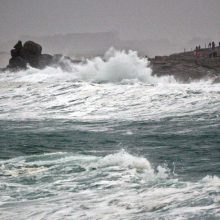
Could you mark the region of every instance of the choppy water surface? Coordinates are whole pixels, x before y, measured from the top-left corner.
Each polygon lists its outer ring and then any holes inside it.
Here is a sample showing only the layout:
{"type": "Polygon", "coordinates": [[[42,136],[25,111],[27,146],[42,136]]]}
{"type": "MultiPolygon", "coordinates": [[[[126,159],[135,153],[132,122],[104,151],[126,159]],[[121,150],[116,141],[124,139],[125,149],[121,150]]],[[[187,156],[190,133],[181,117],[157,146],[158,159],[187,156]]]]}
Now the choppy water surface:
{"type": "Polygon", "coordinates": [[[0,78],[0,219],[139,219],[220,219],[220,85],[205,81],[183,84],[177,82],[171,77],[157,78],[151,76],[151,71],[146,60],[140,59],[134,51],[129,53],[109,51],[106,55],[106,63],[99,58],[89,61],[85,64],[73,65],[68,66],[68,72],[60,69],[51,67],[43,70],[30,69],[16,73],[3,73],[0,78]]]}

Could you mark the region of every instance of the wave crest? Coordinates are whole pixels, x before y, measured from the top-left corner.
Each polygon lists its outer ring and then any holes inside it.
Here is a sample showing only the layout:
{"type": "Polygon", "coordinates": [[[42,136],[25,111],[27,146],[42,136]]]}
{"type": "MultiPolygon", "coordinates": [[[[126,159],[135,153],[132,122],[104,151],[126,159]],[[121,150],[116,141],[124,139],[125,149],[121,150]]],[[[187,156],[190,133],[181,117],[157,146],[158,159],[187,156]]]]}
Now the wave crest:
{"type": "Polygon", "coordinates": [[[139,57],[136,51],[129,50],[128,52],[124,51],[125,50],[119,51],[111,48],[105,53],[104,58],[98,57],[93,58],[95,59],[88,60],[79,64],[75,64],[71,63],[67,60],[65,63],[64,59],[62,62],[66,64],[64,70],[59,67],[48,67],[42,70],[35,69],[30,67],[28,70],[18,72],[18,73],[11,75],[12,80],[30,82],[36,82],[67,81],[71,80],[101,83],[109,82],[114,83],[142,82],[152,84],[159,83],[163,83],[176,82],[172,76],[168,76],[160,77],[152,76],[152,70],[150,67],[150,62],[145,58],[139,57]]]}

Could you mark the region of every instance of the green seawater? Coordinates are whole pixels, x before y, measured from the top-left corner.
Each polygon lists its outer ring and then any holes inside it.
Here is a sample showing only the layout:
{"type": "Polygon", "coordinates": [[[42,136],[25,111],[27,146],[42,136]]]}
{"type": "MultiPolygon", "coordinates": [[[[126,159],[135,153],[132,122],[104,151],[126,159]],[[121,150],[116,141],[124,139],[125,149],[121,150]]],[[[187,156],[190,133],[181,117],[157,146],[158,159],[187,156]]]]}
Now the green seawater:
{"type": "Polygon", "coordinates": [[[139,58],[135,52],[110,52],[104,62],[100,57],[82,64],[68,64],[66,70],[54,67],[50,67],[40,70],[30,68],[24,71],[1,73],[0,78],[0,220],[50,220],[73,219],[92,220],[115,219],[119,220],[178,219],[220,219],[220,84],[213,84],[211,79],[186,84],[182,84],[170,76],[158,78],[151,75],[151,70],[146,59],[139,58]]]}
{"type": "Polygon", "coordinates": [[[169,118],[158,121],[125,122],[121,121],[103,122],[82,122],[63,120],[23,121],[11,121],[1,120],[0,148],[0,190],[1,194],[0,213],[1,219],[12,219],[15,212],[19,219],[71,219],[76,217],[82,219],[101,219],[106,215],[108,220],[112,217],[119,219],[136,219],[155,219],[159,218],[170,219],[182,216],[186,219],[218,219],[219,215],[220,177],[220,154],[219,149],[220,135],[219,121],[206,116],[206,120],[198,121],[192,118],[169,118]]]}

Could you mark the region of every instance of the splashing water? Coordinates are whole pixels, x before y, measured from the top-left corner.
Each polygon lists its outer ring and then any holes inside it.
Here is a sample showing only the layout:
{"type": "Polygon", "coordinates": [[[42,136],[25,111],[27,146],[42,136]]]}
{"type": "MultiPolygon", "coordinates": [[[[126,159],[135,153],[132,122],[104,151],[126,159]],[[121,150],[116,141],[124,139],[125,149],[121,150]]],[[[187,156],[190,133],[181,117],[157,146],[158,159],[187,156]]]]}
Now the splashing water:
{"type": "MultiPolygon", "coordinates": [[[[58,67],[48,67],[42,70],[35,69],[30,67],[28,70],[18,72],[16,75],[12,73],[7,73],[6,76],[7,80],[10,79],[13,81],[24,82],[54,82],[61,81],[78,80],[82,80],[88,82],[108,82],[119,83],[127,80],[131,80],[149,83],[167,82],[174,81],[173,77],[165,77],[159,78],[151,75],[152,71],[149,66],[149,62],[147,59],[138,57],[137,52],[133,51],[128,51],[127,53],[124,51],[117,51],[112,48],[105,54],[104,59],[97,57],[91,60],[87,60],[87,62],[83,64],[72,64],[68,61],[66,61],[66,65],[69,72],[65,71],[58,67]]],[[[5,78],[1,79],[5,81],[5,78]]]]}
{"type": "Polygon", "coordinates": [[[218,108],[219,88],[218,84],[212,85],[208,82],[203,82],[188,84],[179,84],[173,78],[168,76],[159,78],[151,75],[151,70],[149,66],[149,62],[145,59],[138,57],[136,52],[130,51],[128,53],[111,49],[105,54],[105,61],[98,57],[88,61],[84,64],[68,64],[71,71],[66,72],[59,68],[49,67],[43,70],[39,70],[31,68],[27,70],[16,73],[6,73],[0,77],[0,105],[2,105],[0,118],[20,119],[59,118],[86,120],[120,119],[122,118],[130,120],[144,120],[150,118],[157,118],[170,116],[174,114],[182,115],[189,111],[193,114],[202,108],[206,110],[207,102],[212,98],[212,102],[209,106],[214,109],[218,108]],[[93,82],[99,82],[98,84],[93,82]]]}
{"type": "Polygon", "coordinates": [[[104,218],[109,219],[114,218],[121,219],[122,217],[127,219],[142,218],[158,218],[163,216],[167,219],[178,218],[180,211],[182,216],[189,217],[195,213],[199,214],[209,210],[219,216],[220,212],[216,210],[218,206],[214,201],[220,201],[219,195],[220,179],[217,177],[212,177],[208,176],[196,183],[182,182],[172,177],[166,168],[159,167],[157,172],[151,168],[151,165],[147,159],[135,157],[124,151],[102,157],[98,157],[81,155],[71,155],[64,153],[48,154],[36,156],[23,157],[1,162],[0,173],[3,178],[1,182],[1,189],[5,189],[1,196],[1,212],[5,217],[9,219],[17,213],[23,213],[22,217],[17,219],[27,218],[38,219],[59,219],[63,218],[100,219],[104,218]],[[6,206],[13,203],[15,206],[13,212],[6,206]],[[7,177],[10,176],[10,182],[7,177]],[[45,178],[48,179],[45,183],[45,178]]]}
{"type": "Polygon", "coordinates": [[[211,81],[202,81],[189,84],[180,84],[171,77],[154,77],[148,60],[141,58],[133,51],[117,51],[111,48],[103,58],[97,57],[80,64],[66,63],[66,70],[56,67],[48,67],[43,70],[31,68],[16,73],[8,72],[0,75],[0,215],[0,219],[111,219],[220,219],[220,214],[220,160],[219,156],[220,100],[220,89],[218,84],[211,84],[211,81]]]}

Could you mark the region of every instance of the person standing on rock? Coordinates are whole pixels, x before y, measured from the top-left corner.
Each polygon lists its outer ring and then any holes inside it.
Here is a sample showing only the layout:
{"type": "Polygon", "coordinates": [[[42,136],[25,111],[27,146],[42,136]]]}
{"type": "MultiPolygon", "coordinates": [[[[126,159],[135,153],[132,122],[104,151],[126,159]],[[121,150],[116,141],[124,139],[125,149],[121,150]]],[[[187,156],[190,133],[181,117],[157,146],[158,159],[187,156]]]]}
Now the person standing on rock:
{"type": "Polygon", "coordinates": [[[215,42],[213,40],[212,45],[212,50],[216,49],[215,48],[215,42]]]}
{"type": "Polygon", "coordinates": [[[198,64],[199,64],[200,52],[199,46],[196,46],[196,48],[194,54],[196,58],[195,63],[198,64]]]}

